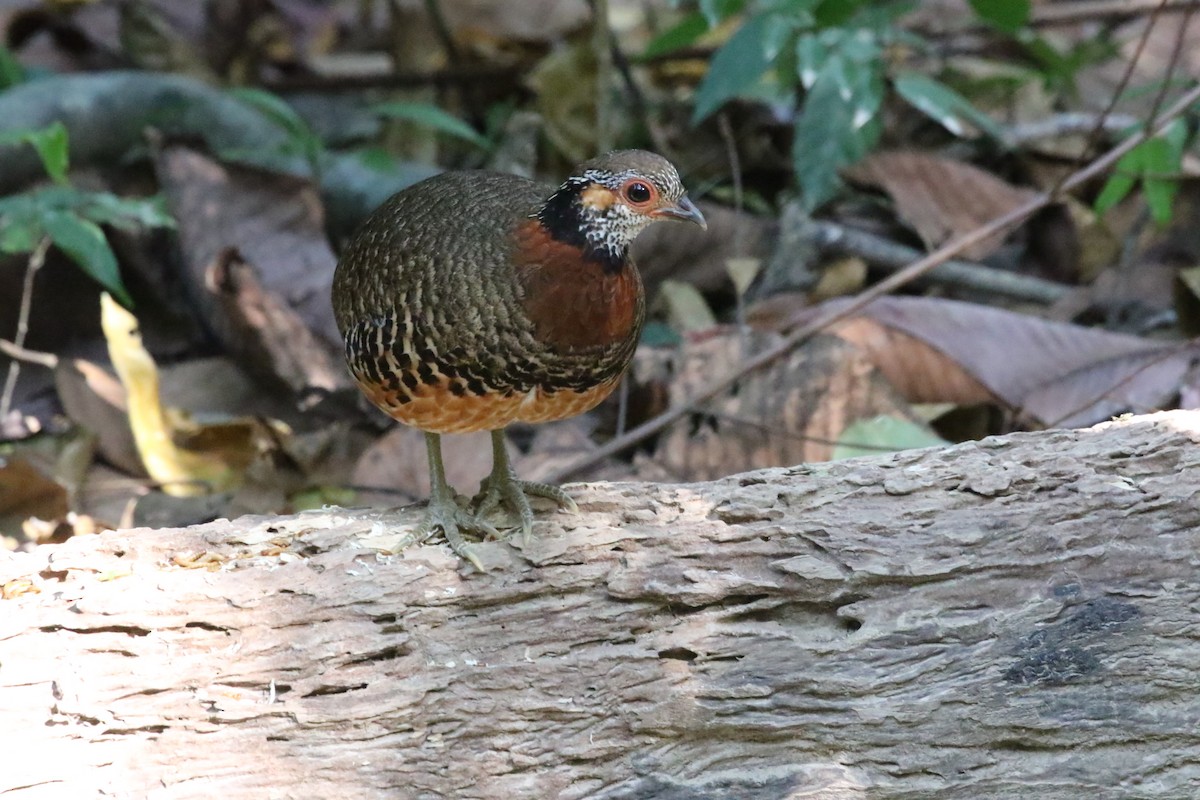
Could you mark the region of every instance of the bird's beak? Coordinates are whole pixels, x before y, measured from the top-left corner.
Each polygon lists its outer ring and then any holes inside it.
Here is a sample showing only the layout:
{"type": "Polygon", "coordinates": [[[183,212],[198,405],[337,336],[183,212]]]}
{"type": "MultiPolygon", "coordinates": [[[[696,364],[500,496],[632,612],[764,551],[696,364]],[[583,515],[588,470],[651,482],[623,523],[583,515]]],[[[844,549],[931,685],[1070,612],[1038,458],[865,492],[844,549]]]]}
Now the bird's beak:
{"type": "Polygon", "coordinates": [[[650,216],[675,220],[686,221],[694,223],[706,230],[708,226],[703,215],[698,208],[687,196],[682,196],[675,205],[661,207],[651,212],[650,216]]]}

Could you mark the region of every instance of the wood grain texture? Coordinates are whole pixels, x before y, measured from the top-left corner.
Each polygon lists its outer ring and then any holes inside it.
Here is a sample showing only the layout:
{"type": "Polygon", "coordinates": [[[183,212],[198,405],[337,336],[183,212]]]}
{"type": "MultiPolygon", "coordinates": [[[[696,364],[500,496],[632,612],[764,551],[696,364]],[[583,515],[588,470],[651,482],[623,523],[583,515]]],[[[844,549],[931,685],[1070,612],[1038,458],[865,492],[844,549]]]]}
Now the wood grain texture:
{"type": "Polygon", "coordinates": [[[443,545],[423,546],[397,556],[379,554],[420,513],[329,510],[282,518],[246,518],[181,530],[119,531],[0,558],[0,582],[11,595],[28,579],[41,590],[0,601],[0,794],[5,797],[442,798],[1191,798],[1200,793],[1200,726],[1197,554],[1200,550],[1200,413],[1177,411],[1084,430],[1012,435],[946,449],[750,473],[700,485],[612,484],[574,487],[580,516],[543,512],[525,554],[500,543],[481,548],[493,569],[484,576],[462,568],[443,545]],[[174,562],[215,564],[216,570],[182,568],[174,562]]]}

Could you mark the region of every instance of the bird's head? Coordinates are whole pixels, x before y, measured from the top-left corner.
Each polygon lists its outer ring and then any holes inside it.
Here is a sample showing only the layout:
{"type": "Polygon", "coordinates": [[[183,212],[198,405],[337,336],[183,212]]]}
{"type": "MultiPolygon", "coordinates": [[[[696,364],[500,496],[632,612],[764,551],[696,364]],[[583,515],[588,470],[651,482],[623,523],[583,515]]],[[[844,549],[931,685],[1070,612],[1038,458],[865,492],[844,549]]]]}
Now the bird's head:
{"type": "Polygon", "coordinates": [[[700,211],[687,196],[677,171],[671,163],[657,154],[639,150],[624,150],[611,152],[580,164],[535,215],[554,238],[580,247],[586,253],[607,262],[618,264],[624,261],[629,245],[644,228],[658,220],[678,220],[692,222],[706,229],[706,222],[700,211]]]}

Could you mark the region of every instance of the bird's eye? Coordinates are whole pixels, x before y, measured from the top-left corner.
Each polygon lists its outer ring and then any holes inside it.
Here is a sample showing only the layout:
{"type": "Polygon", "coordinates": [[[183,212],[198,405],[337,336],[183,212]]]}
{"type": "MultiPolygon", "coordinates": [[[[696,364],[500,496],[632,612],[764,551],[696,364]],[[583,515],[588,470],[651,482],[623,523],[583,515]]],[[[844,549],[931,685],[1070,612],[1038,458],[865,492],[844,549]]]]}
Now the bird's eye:
{"type": "Polygon", "coordinates": [[[635,204],[641,204],[651,201],[653,194],[653,190],[648,184],[642,181],[632,181],[625,186],[625,195],[628,200],[635,204]]]}

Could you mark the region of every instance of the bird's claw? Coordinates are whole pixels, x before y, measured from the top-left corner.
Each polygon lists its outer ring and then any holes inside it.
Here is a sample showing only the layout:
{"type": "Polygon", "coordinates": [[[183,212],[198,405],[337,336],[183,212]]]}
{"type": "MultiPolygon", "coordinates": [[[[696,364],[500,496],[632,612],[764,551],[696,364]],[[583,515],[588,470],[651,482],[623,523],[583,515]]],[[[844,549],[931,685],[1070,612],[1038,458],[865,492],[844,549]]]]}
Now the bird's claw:
{"type": "Polygon", "coordinates": [[[470,532],[478,535],[483,539],[495,539],[501,537],[499,531],[484,519],[482,514],[477,512],[473,513],[461,507],[450,497],[438,499],[431,498],[424,518],[415,531],[409,534],[401,544],[402,547],[426,542],[436,531],[440,530],[453,551],[460,557],[468,561],[481,572],[487,571],[471,544],[463,537],[463,532],[470,532]]]}
{"type": "Polygon", "coordinates": [[[472,501],[477,516],[484,518],[503,505],[519,519],[523,545],[528,545],[532,534],[533,512],[528,500],[529,496],[543,497],[556,503],[560,509],[574,513],[578,513],[578,507],[574,500],[559,487],[549,484],[518,479],[511,475],[505,475],[498,480],[495,472],[482,482],[479,492],[472,501]]]}

